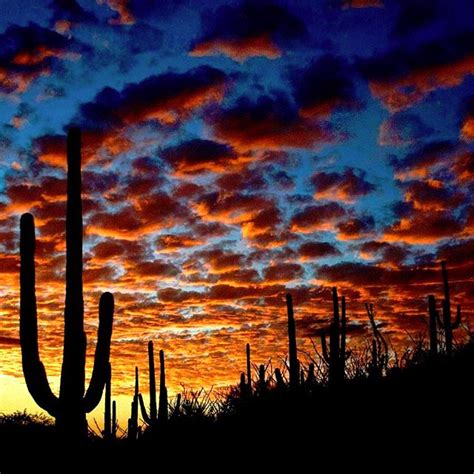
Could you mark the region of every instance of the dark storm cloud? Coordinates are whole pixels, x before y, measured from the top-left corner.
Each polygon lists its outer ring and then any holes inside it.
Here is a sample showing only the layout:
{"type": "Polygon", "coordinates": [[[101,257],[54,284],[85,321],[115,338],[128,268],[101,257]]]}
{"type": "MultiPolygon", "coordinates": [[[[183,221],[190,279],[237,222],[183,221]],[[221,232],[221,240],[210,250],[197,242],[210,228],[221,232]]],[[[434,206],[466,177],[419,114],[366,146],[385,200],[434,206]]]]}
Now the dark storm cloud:
{"type": "Polygon", "coordinates": [[[26,26],[12,25],[8,27],[4,33],[0,34],[0,92],[8,93],[23,92],[29,87],[30,83],[42,75],[49,74],[60,60],[72,59],[89,50],[86,46],[32,22],[26,26]]]}
{"type": "Polygon", "coordinates": [[[131,124],[151,120],[156,120],[165,124],[174,123],[205,103],[221,99],[228,79],[226,74],[220,70],[209,66],[201,66],[182,73],[168,72],[147,78],[137,83],[126,85],[121,91],[108,87],[99,92],[93,101],[82,105],[80,109],[80,119],[85,126],[103,130],[123,124],[131,124]]]}
{"type": "Polygon", "coordinates": [[[219,53],[227,55],[237,60],[244,60],[249,57],[258,56],[277,57],[288,43],[294,40],[302,38],[306,32],[303,22],[288,9],[275,3],[267,1],[257,2],[245,1],[237,5],[226,5],[218,7],[214,12],[205,11],[201,16],[203,35],[191,45],[191,54],[202,56],[219,53]]]}
{"type": "Polygon", "coordinates": [[[354,76],[348,63],[341,58],[328,55],[314,61],[306,68],[293,71],[291,73],[294,97],[298,104],[302,113],[309,116],[318,115],[326,116],[336,109],[344,107],[354,107],[356,103],[355,91],[353,81],[354,76]]]}

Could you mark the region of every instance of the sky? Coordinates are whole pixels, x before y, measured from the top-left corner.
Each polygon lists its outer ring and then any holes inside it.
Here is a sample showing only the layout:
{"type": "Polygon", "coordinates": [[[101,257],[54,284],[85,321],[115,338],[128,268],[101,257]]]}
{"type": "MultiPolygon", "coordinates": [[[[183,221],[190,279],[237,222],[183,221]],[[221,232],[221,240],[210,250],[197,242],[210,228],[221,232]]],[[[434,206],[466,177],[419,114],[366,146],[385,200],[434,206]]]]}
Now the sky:
{"type": "Polygon", "coordinates": [[[462,340],[473,318],[474,214],[472,203],[474,158],[474,3],[470,0],[295,0],[291,1],[97,0],[3,0],[0,4],[0,356],[0,411],[36,409],[23,382],[18,334],[19,278],[19,217],[24,211],[34,214],[37,228],[37,286],[40,349],[53,389],[57,390],[61,363],[64,289],[65,133],[72,124],[83,130],[84,274],[89,374],[96,337],[98,301],[102,291],[114,292],[116,307],[112,342],[113,392],[124,415],[129,408],[135,364],[140,368],[142,389],[147,391],[147,341],[166,352],[169,391],[235,384],[244,366],[245,343],[251,343],[254,362],[280,365],[286,354],[286,291],[293,294],[301,359],[313,353],[319,330],[327,326],[331,309],[330,288],[335,285],[347,300],[350,345],[363,345],[370,332],[363,302],[373,302],[381,329],[398,351],[426,330],[427,294],[442,295],[439,260],[448,260],[453,302],[462,304],[464,326],[456,335],[462,340]]]}

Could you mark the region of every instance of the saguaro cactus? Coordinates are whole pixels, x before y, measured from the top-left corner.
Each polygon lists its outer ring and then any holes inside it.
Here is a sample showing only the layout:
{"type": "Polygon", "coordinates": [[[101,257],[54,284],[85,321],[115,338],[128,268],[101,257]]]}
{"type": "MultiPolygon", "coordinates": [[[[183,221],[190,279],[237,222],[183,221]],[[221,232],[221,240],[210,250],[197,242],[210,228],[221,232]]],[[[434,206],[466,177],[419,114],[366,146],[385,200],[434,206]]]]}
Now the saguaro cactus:
{"type": "Polygon", "coordinates": [[[325,331],[321,331],[321,344],[323,357],[329,368],[329,384],[334,386],[340,383],[344,380],[345,372],[345,361],[347,356],[346,351],[346,312],[345,297],[341,297],[341,316],[339,316],[339,306],[337,288],[332,288],[333,308],[333,320],[329,329],[329,353],[327,347],[325,331]]]}
{"type": "Polygon", "coordinates": [[[293,388],[297,387],[299,384],[300,371],[299,368],[299,363],[297,355],[296,328],[294,316],[292,297],[291,294],[287,294],[286,297],[288,320],[288,333],[289,355],[289,375],[290,387],[293,388]]]}
{"type": "Polygon", "coordinates": [[[252,387],[251,366],[251,350],[250,345],[248,342],[246,345],[246,362],[247,380],[247,384],[248,392],[251,393],[252,391],[252,387]]]}
{"type": "Polygon", "coordinates": [[[137,439],[138,434],[139,430],[138,423],[138,414],[139,386],[139,382],[138,367],[135,367],[135,386],[134,395],[131,404],[131,415],[128,421],[128,427],[127,438],[132,441],[137,439]]]}
{"type": "Polygon", "coordinates": [[[438,324],[443,328],[444,332],[446,352],[448,356],[452,356],[453,346],[453,330],[459,327],[461,320],[461,309],[459,304],[457,305],[456,316],[453,322],[451,315],[451,310],[450,291],[447,270],[445,261],[441,262],[442,277],[443,283],[444,299],[442,302],[442,308],[443,318],[441,319],[438,313],[438,324]]]}
{"type": "Polygon", "coordinates": [[[141,394],[138,394],[139,401],[143,419],[148,425],[152,425],[158,422],[166,422],[168,418],[168,400],[166,384],[164,353],[161,349],[159,353],[160,361],[160,390],[159,407],[157,412],[156,395],[155,368],[154,361],[154,351],[153,342],[149,340],[148,347],[149,369],[149,382],[150,404],[150,413],[148,414],[141,394]]]}
{"type": "Polygon", "coordinates": [[[87,434],[87,426],[86,413],[91,412],[100,402],[107,375],[112,329],[114,302],[112,294],[107,292],[101,295],[99,306],[99,321],[98,336],[93,371],[90,384],[85,394],[85,375],[86,337],[83,324],[84,312],[82,270],[82,246],[83,232],[81,190],[81,136],[79,128],[70,128],[67,139],[67,200],[66,223],[66,289],[64,319],[64,345],[59,398],[55,396],[51,391],[43,364],[40,359],[38,345],[34,255],[35,251],[35,234],[34,219],[31,214],[22,214],[20,224],[20,336],[23,371],[28,389],[37,404],[55,418],[58,430],[68,438],[85,438],[87,434]]]}

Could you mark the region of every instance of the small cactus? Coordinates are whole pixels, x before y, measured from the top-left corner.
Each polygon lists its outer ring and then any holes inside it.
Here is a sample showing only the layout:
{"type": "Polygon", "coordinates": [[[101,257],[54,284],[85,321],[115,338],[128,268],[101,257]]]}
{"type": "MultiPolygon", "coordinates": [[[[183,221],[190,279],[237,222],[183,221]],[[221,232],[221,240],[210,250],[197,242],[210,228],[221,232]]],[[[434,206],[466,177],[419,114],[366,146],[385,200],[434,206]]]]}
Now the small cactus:
{"type": "Polygon", "coordinates": [[[246,345],[246,360],[247,380],[247,385],[248,391],[251,395],[252,391],[252,387],[251,368],[251,350],[250,345],[248,342],[246,345]]]}

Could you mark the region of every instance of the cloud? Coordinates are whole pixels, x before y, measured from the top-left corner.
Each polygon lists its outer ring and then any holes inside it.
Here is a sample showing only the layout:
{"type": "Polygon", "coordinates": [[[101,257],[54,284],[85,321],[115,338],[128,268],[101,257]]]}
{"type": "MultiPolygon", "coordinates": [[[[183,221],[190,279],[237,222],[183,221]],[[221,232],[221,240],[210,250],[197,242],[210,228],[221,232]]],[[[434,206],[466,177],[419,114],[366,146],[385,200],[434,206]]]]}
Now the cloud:
{"type": "Polygon", "coordinates": [[[390,163],[394,168],[398,179],[405,179],[417,177],[422,178],[426,177],[431,169],[437,165],[444,164],[457,149],[457,145],[449,141],[434,141],[412,151],[400,159],[396,158],[391,158],[390,163]]]}
{"type": "Polygon", "coordinates": [[[437,39],[422,45],[417,48],[408,47],[395,49],[383,55],[359,62],[361,70],[369,82],[369,87],[373,96],[381,100],[385,107],[392,112],[397,112],[408,108],[421,101],[430,93],[441,88],[450,88],[458,86],[463,83],[465,78],[474,73],[474,32],[469,31],[437,39]]]}
{"type": "Polygon", "coordinates": [[[387,119],[380,125],[379,134],[379,144],[383,146],[392,146],[397,147],[411,145],[419,141],[427,138],[434,130],[430,127],[426,126],[419,116],[409,113],[399,113],[387,119]]]}
{"type": "Polygon", "coordinates": [[[86,50],[84,46],[57,33],[32,22],[26,26],[10,25],[0,36],[0,92],[7,93],[22,93],[26,91],[32,82],[42,76],[48,75],[54,68],[58,61],[77,58],[86,50]]]}
{"type": "Polygon", "coordinates": [[[349,203],[353,202],[358,198],[366,195],[375,190],[375,185],[366,180],[364,171],[356,174],[352,168],[346,168],[343,173],[333,172],[329,173],[325,172],[316,172],[311,178],[311,183],[315,186],[316,190],[314,196],[315,199],[331,199],[349,203]]]}
{"type": "Polygon", "coordinates": [[[332,257],[341,255],[341,252],[335,246],[331,244],[326,242],[321,242],[309,241],[300,245],[298,252],[299,256],[302,261],[308,261],[328,257],[332,257]]]}
{"type": "Polygon", "coordinates": [[[95,15],[90,11],[86,10],[75,0],[52,0],[49,5],[49,7],[52,11],[51,24],[60,33],[64,33],[74,26],[78,24],[96,23],[98,21],[95,15]]]}
{"type": "Polygon", "coordinates": [[[367,216],[353,217],[345,221],[339,222],[337,225],[337,231],[338,229],[337,238],[340,240],[355,240],[359,239],[366,238],[374,234],[375,226],[375,221],[373,216],[367,216]]]}
{"type": "Polygon", "coordinates": [[[190,113],[206,104],[222,100],[228,81],[227,75],[220,70],[209,66],[201,66],[182,73],[168,72],[159,75],[151,76],[137,83],[127,84],[120,92],[110,87],[105,88],[96,95],[95,99],[91,102],[81,105],[78,121],[87,128],[103,130],[118,127],[125,124],[133,124],[148,121],[157,121],[164,124],[173,124],[184,118],[188,117],[190,113]]]}
{"type": "Polygon", "coordinates": [[[232,194],[215,192],[211,192],[200,196],[196,203],[195,207],[198,214],[205,220],[216,221],[226,224],[233,224],[240,223],[251,220],[261,209],[271,207],[272,201],[266,197],[255,194],[245,194],[237,192],[232,194]]]}
{"type": "Polygon", "coordinates": [[[451,212],[447,211],[439,211],[439,210],[427,212],[421,210],[417,210],[412,212],[409,216],[402,218],[393,224],[385,228],[383,240],[389,242],[404,242],[414,244],[432,244],[449,237],[453,237],[459,234],[463,231],[463,224],[453,216],[451,212]]]}
{"type": "Polygon", "coordinates": [[[430,180],[428,181],[412,181],[404,183],[403,187],[405,194],[405,200],[412,203],[415,209],[427,211],[437,211],[450,210],[457,207],[464,202],[465,198],[464,194],[455,189],[451,189],[438,180],[430,180]]]}
{"type": "Polygon", "coordinates": [[[113,25],[131,25],[135,23],[135,19],[132,13],[129,8],[129,0],[97,0],[97,3],[101,4],[106,3],[107,6],[117,14],[113,18],[109,19],[109,23],[113,25]]]}
{"type": "Polygon", "coordinates": [[[440,12],[438,0],[401,0],[398,15],[393,32],[394,35],[398,37],[402,37],[413,33],[431,24],[435,20],[436,20],[440,12]]]}
{"type": "Polygon", "coordinates": [[[293,215],[291,219],[291,230],[295,232],[308,233],[314,232],[320,230],[329,231],[334,230],[334,226],[340,219],[346,215],[346,211],[342,206],[335,202],[330,202],[330,203],[319,205],[311,205],[293,215]]]}
{"type": "Polygon", "coordinates": [[[274,283],[276,282],[281,283],[285,283],[296,280],[301,279],[304,275],[304,270],[302,266],[298,264],[294,263],[277,263],[269,266],[264,269],[263,273],[263,277],[264,281],[268,281],[274,283]]]}
{"type": "Polygon", "coordinates": [[[384,7],[384,4],[382,0],[342,0],[342,4],[343,8],[354,8],[358,9],[371,8],[380,8],[384,7]]]}
{"type": "Polygon", "coordinates": [[[402,246],[386,242],[376,241],[369,241],[361,244],[358,247],[360,257],[366,260],[375,260],[382,264],[386,264],[399,265],[403,263],[410,254],[410,248],[406,246],[402,246]]]}
{"type": "Polygon", "coordinates": [[[235,149],[243,152],[254,149],[273,150],[278,151],[282,148],[305,148],[312,149],[334,140],[335,136],[329,124],[312,119],[301,117],[295,107],[291,105],[287,99],[280,95],[278,96],[261,96],[254,101],[246,97],[240,98],[234,106],[216,111],[206,119],[217,138],[231,144],[235,149]]]}
{"type": "Polygon", "coordinates": [[[203,30],[203,35],[191,45],[190,54],[194,56],[203,56],[223,54],[237,61],[242,62],[251,57],[262,56],[272,59],[282,56],[282,49],[289,42],[302,38],[306,32],[304,24],[289,10],[282,6],[272,2],[265,1],[256,3],[246,0],[237,5],[227,5],[218,7],[214,12],[205,11],[201,18],[203,30]]]}
{"type": "Polygon", "coordinates": [[[469,142],[474,141],[474,96],[467,98],[464,104],[464,108],[463,119],[460,132],[460,136],[464,141],[469,142]]]}
{"type": "Polygon", "coordinates": [[[211,171],[222,172],[227,170],[239,158],[230,146],[209,140],[199,139],[193,139],[168,148],[162,151],[161,155],[171,166],[176,173],[181,174],[197,174],[211,171]]]}
{"type": "Polygon", "coordinates": [[[316,116],[327,117],[335,110],[343,108],[353,108],[357,105],[353,80],[353,75],[348,64],[342,58],[326,55],[311,63],[307,68],[294,71],[291,72],[293,87],[293,94],[299,106],[301,114],[306,117],[312,117],[316,116]]]}

